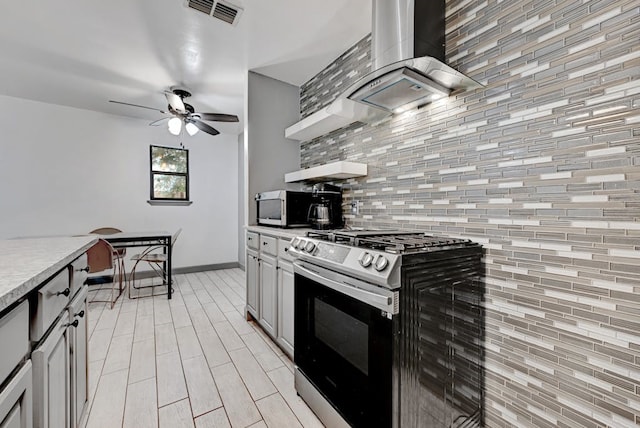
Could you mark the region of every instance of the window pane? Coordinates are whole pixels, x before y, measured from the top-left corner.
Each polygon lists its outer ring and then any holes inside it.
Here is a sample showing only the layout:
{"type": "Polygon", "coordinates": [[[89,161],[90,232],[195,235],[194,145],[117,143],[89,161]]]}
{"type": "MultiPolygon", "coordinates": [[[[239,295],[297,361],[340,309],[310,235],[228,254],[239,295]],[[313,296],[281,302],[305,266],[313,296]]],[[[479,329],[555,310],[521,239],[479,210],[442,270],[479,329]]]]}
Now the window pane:
{"type": "Polygon", "coordinates": [[[170,172],[187,173],[187,151],[185,150],[152,146],[151,156],[152,158],[152,171],[170,172]]]}
{"type": "Polygon", "coordinates": [[[160,174],[154,174],[154,186],[153,197],[163,199],[182,199],[186,200],[187,196],[186,192],[187,184],[186,176],[180,176],[160,174]]]}

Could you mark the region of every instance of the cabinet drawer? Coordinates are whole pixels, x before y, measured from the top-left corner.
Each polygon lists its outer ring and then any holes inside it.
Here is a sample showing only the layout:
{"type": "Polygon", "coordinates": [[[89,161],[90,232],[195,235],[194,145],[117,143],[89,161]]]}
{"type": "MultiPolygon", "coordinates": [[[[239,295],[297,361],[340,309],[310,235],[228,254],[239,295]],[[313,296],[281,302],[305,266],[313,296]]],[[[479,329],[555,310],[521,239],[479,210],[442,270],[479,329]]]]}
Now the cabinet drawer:
{"type": "Polygon", "coordinates": [[[267,254],[277,256],[277,238],[268,236],[260,235],[260,251],[267,254]]]}
{"type": "Polygon", "coordinates": [[[71,291],[70,296],[74,296],[82,287],[86,280],[88,275],[88,263],[87,254],[85,253],[78,258],[70,264],[70,277],[71,291]]]}
{"type": "Polygon", "coordinates": [[[283,238],[280,238],[278,244],[278,258],[281,259],[288,261],[293,261],[293,257],[289,254],[289,249],[291,245],[291,240],[283,238]]]}
{"type": "Polygon", "coordinates": [[[18,365],[27,354],[29,350],[29,309],[28,302],[24,301],[0,319],[0,344],[2,344],[2,350],[0,360],[0,383],[4,382],[8,376],[18,365]]]}
{"type": "Polygon", "coordinates": [[[56,275],[36,292],[34,301],[36,305],[35,312],[31,325],[30,336],[32,341],[39,341],[48,329],[68,304],[70,297],[70,286],[69,269],[65,268],[56,275]]]}
{"type": "Polygon", "coordinates": [[[247,232],[246,239],[246,246],[249,248],[257,250],[259,249],[259,234],[257,233],[251,232],[247,232]]]}

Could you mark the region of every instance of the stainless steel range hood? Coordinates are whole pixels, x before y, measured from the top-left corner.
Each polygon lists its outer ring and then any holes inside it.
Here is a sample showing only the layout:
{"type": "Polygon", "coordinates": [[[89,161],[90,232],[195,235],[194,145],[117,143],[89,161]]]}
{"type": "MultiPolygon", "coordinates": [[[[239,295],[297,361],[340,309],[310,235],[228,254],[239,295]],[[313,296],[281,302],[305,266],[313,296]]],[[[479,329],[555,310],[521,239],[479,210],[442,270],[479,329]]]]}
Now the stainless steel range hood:
{"type": "Polygon", "coordinates": [[[463,91],[482,87],[481,84],[457,71],[444,63],[445,23],[445,0],[373,0],[372,49],[373,71],[348,87],[334,102],[286,129],[284,137],[297,140],[309,140],[355,122],[374,123],[394,113],[399,113],[463,91]]]}
{"type": "Polygon", "coordinates": [[[372,52],[374,67],[374,71],[365,76],[345,91],[345,96],[350,99],[392,112],[400,112],[428,103],[456,92],[483,87],[479,83],[450,67],[444,62],[445,22],[445,0],[428,1],[412,0],[373,0],[372,52]]]}

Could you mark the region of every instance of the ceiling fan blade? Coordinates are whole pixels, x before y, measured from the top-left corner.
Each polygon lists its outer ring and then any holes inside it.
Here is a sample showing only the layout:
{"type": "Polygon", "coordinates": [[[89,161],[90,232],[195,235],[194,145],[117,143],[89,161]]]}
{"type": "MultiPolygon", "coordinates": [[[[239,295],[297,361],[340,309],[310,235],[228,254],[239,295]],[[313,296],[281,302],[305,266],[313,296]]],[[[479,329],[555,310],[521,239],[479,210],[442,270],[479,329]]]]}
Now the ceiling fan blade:
{"type": "Polygon", "coordinates": [[[219,131],[207,124],[199,120],[194,118],[189,118],[189,122],[193,123],[198,129],[211,135],[218,135],[219,131]]]}
{"type": "Polygon", "coordinates": [[[168,122],[171,118],[170,117],[166,117],[149,123],[150,126],[159,126],[164,124],[168,122]]]}
{"type": "Polygon", "coordinates": [[[176,111],[181,114],[186,114],[187,112],[183,100],[177,95],[171,92],[164,92],[168,102],[171,107],[176,111]]]}
{"type": "Polygon", "coordinates": [[[162,110],[150,107],[134,104],[123,102],[111,100],[108,101],[111,103],[126,105],[131,106],[148,109],[160,112],[161,113],[165,114],[168,113],[162,110]]]}
{"type": "Polygon", "coordinates": [[[213,121],[224,122],[239,122],[238,116],[229,114],[211,113],[205,113],[195,112],[194,115],[200,116],[201,120],[213,121]]]}

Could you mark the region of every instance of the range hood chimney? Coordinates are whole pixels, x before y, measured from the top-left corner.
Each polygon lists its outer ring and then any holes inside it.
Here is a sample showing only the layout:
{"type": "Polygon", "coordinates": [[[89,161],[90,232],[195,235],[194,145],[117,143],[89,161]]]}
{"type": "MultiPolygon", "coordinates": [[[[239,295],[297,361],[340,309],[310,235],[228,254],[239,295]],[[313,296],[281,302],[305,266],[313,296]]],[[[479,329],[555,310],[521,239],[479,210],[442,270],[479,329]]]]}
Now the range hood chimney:
{"type": "Polygon", "coordinates": [[[483,87],[482,85],[450,67],[444,63],[445,23],[445,0],[373,0],[372,43],[373,71],[352,85],[344,94],[349,99],[391,112],[398,113],[450,95],[455,92],[483,87]]]}
{"type": "Polygon", "coordinates": [[[350,86],[332,103],[285,129],[285,137],[303,141],[309,140],[355,122],[374,123],[395,113],[399,113],[466,90],[481,88],[481,84],[457,71],[444,63],[445,23],[445,0],[373,0],[372,45],[371,51],[374,71],[366,75],[350,86]]]}

